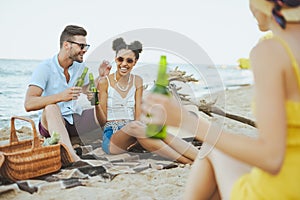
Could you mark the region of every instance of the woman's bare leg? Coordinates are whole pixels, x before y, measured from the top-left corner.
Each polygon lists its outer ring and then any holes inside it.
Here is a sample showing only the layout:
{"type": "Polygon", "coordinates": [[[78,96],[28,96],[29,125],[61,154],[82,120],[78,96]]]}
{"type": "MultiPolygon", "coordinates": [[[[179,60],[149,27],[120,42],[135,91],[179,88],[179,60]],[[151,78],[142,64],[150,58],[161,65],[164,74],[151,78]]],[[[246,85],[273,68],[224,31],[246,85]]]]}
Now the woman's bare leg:
{"type": "MultiPolygon", "coordinates": [[[[145,149],[151,152],[156,153],[161,156],[165,157],[172,160],[177,160],[178,162],[185,163],[192,163],[193,161],[181,155],[170,147],[165,143],[161,140],[157,139],[145,138],[139,138],[138,141],[145,149]]],[[[110,142],[110,150],[111,154],[117,154],[126,152],[127,148],[136,142],[136,138],[133,137],[122,131],[122,129],[113,134],[113,135],[110,142]]]]}
{"type": "MultiPolygon", "coordinates": [[[[166,143],[159,139],[154,139],[145,137],[145,130],[146,126],[143,124],[139,122],[135,121],[133,121],[124,126],[122,129],[113,134],[110,144],[110,150],[112,154],[116,154],[125,152],[128,147],[138,140],[139,143],[147,150],[151,152],[156,153],[161,156],[165,157],[172,160],[175,160],[182,163],[192,163],[194,159],[190,159],[184,156],[180,153],[179,153],[169,146],[166,143]]],[[[174,138],[170,136],[169,141],[170,141],[174,138]]]]}
{"type": "Polygon", "coordinates": [[[251,168],[252,167],[248,165],[227,155],[216,149],[212,149],[214,150],[208,155],[208,158],[212,164],[216,179],[220,194],[223,200],[224,199],[229,199],[230,197],[231,191],[234,184],[238,179],[239,178],[243,175],[250,172],[251,168]]]}
{"type": "Polygon", "coordinates": [[[118,154],[126,152],[127,148],[136,142],[136,139],[133,137],[124,132],[123,129],[121,129],[113,134],[110,141],[110,147],[109,145],[110,153],[113,154],[118,154]]]}
{"type": "Polygon", "coordinates": [[[139,138],[138,141],[143,147],[149,151],[157,154],[163,157],[167,158],[171,160],[175,160],[177,161],[186,164],[190,164],[194,161],[182,155],[166,144],[166,143],[159,139],[145,138],[139,138]]]}
{"type": "Polygon", "coordinates": [[[205,158],[201,159],[197,158],[194,162],[185,188],[184,198],[182,199],[189,200],[193,200],[210,199],[215,195],[217,195],[214,193],[218,193],[216,180],[213,168],[208,158],[205,158]]]}
{"type": "Polygon", "coordinates": [[[169,133],[168,132],[167,136],[163,141],[177,152],[183,156],[193,161],[194,160],[195,160],[198,154],[199,150],[191,144],[178,137],[175,136],[169,133]]]}
{"type": "Polygon", "coordinates": [[[213,149],[207,157],[201,159],[197,158],[194,163],[186,186],[185,195],[185,199],[219,199],[217,198],[225,199],[229,199],[233,185],[243,174],[247,173],[251,170],[250,166],[235,159],[227,155],[216,149],[213,149]]]}

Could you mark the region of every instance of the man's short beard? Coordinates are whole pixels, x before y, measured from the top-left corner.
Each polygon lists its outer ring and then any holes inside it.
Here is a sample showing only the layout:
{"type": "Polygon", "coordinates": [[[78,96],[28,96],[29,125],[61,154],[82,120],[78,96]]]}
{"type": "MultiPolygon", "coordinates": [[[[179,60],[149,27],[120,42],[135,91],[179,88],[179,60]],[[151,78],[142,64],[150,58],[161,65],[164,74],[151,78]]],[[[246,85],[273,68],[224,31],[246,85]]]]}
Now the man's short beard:
{"type": "Polygon", "coordinates": [[[77,56],[69,56],[70,59],[74,62],[75,61],[79,63],[82,63],[84,61],[80,59],[81,60],[77,59],[77,56]]]}

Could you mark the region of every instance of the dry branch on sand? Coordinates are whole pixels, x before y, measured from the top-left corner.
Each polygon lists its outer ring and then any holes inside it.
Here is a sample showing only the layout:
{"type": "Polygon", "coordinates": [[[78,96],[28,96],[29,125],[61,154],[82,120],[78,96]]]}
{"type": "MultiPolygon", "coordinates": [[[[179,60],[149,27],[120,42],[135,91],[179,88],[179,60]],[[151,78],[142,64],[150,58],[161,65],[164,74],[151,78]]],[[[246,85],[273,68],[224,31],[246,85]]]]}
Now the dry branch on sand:
{"type": "Polygon", "coordinates": [[[177,96],[178,97],[186,104],[195,105],[198,109],[200,111],[211,117],[212,117],[212,113],[215,114],[234,120],[244,123],[251,126],[256,127],[255,122],[250,119],[244,117],[229,113],[226,112],[216,106],[217,99],[211,102],[207,102],[203,99],[202,99],[197,102],[196,103],[191,101],[188,94],[184,94],[177,92],[182,88],[176,86],[176,84],[172,82],[174,81],[178,81],[186,83],[187,82],[198,82],[198,80],[197,80],[192,77],[194,75],[186,75],[186,71],[180,71],[177,66],[174,71],[170,71],[169,74],[169,89],[171,90],[172,94],[177,96]]]}
{"type": "Polygon", "coordinates": [[[184,71],[180,71],[178,66],[173,70],[172,70],[168,73],[169,77],[169,82],[176,81],[174,80],[183,82],[185,83],[188,82],[198,82],[198,80],[193,78],[192,76],[194,75],[186,75],[186,72],[184,71]]]}

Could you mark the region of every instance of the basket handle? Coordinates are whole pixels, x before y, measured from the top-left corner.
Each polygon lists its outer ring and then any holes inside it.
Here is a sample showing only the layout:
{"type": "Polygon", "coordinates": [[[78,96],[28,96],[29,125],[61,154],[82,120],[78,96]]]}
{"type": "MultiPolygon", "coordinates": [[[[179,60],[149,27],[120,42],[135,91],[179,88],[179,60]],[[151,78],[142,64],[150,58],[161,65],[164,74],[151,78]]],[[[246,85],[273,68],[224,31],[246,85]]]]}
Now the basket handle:
{"type": "Polygon", "coordinates": [[[11,129],[10,140],[10,144],[14,143],[15,142],[19,142],[16,132],[15,125],[15,119],[17,119],[29,122],[31,124],[33,132],[33,144],[32,148],[35,148],[40,147],[40,143],[39,138],[37,134],[37,133],[34,121],[28,118],[18,116],[15,116],[11,117],[11,129]]]}

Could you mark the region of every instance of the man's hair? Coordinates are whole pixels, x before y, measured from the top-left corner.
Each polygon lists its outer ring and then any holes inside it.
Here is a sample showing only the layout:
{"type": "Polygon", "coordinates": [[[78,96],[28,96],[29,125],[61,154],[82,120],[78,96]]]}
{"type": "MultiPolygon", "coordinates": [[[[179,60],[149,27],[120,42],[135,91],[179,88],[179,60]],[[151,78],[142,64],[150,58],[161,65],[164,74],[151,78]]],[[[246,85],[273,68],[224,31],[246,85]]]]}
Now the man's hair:
{"type": "Polygon", "coordinates": [[[87,31],[82,27],[81,27],[74,25],[69,25],[67,26],[66,26],[62,33],[60,37],[60,49],[62,46],[64,41],[71,40],[72,40],[74,36],[78,35],[85,36],[87,35],[87,31]]]}

